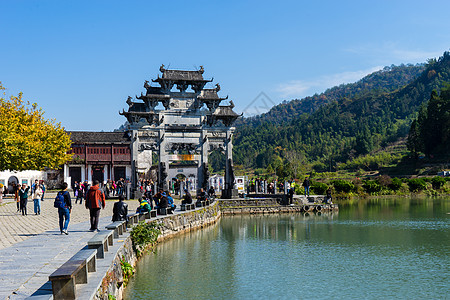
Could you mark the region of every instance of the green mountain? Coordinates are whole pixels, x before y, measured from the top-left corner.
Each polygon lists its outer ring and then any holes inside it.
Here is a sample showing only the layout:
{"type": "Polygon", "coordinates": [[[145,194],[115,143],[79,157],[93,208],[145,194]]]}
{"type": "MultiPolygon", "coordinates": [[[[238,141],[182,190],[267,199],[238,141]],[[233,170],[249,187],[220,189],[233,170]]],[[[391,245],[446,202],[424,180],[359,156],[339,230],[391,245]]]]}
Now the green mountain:
{"type": "Polygon", "coordinates": [[[287,123],[300,116],[304,113],[313,113],[320,107],[331,102],[344,98],[352,98],[373,93],[384,93],[396,90],[406,85],[419,76],[425,68],[425,64],[410,65],[412,64],[398,66],[391,66],[370,74],[355,83],[343,84],[326,90],[325,92],[301,99],[296,99],[284,102],[271,108],[268,112],[257,116],[238,120],[237,126],[242,125],[250,124],[254,126],[266,122],[272,122],[278,124],[287,123]]]}
{"type": "Polygon", "coordinates": [[[308,162],[326,162],[343,163],[356,157],[371,153],[408,135],[411,122],[416,116],[421,106],[428,101],[433,90],[439,90],[446,81],[450,81],[450,53],[446,52],[437,60],[429,60],[425,65],[391,67],[367,76],[357,83],[336,87],[328,90],[323,94],[282,104],[262,116],[242,121],[237,127],[234,143],[234,162],[247,167],[265,168],[269,166],[275,170],[281,163],[292,165],[308,162]]]}

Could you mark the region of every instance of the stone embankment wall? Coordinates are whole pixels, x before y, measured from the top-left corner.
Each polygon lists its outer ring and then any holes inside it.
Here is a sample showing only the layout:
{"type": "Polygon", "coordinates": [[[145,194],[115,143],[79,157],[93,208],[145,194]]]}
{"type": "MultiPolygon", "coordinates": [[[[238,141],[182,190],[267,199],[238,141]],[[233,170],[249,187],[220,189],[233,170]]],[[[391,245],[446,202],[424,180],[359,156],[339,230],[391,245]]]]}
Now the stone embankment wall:
{"type": "Polygon", "coordinates": [[[118,250],[114,259],[111,263],[110,267],[106,273],[105,277],[103,278],[99,289],[98,289],[94,299],[110,300],[110,295],[116,297],[112,299],[118,300],[123,298],[124,285],[124,281],[122,269],[121,264],[121,259],[128,263],[134,267],[136,264],[138,258],[135,251],[133,249],[132,241],[129,235],[124,241],[123,246],[118,250]]]}
{"type": "Polygon", "coordinates": [[[209,206],[198,209],[181,214],[174,215],[169,217],[158,219],[157,220],[160,226],[161,233],[159,237],[158,236],[158,241],[164,240],[164,239],[193,230],[199,229],[214,223],[220,218],[221,212],[219,208],[218,202],[217,201],[209,206]]]}
{"type": "MultiPolygon", "coordinates": [[[[175,214],[148,220],[150,222],[156,221],[159,224],[161,233],[157,241],[161,241],[189,231],[199,229],[214,223],[220,218],[221,213],[217,201],[209,206],[194,210],[175,214]]],[[[98,289],[94,299],[103,299],[108,300],[108,297],[113,296],[118,300],[123,298],[124,282],[123,273],[121,267],[121,259],[130,264],[134,267],[138,259],[137,255],[133,248],[131,238],[129,235],[125,238],[123,246],[118,251],[110,267],[102,281],[100,288],[98,289]]]]}
{"type": "MultiPolygon", "coordinates": [[[[302,204],[301,199],[294,199],[295,206],[281,206],[276,199],[264,198],[266,199],[249,199],[219,200],[207,207],[190,211],[162,217],[160,216],[149,221],[155,221],[159,224],[161,233],[157,241],[161,241],[189,231],[199,229],[214,223],[220,218],[221,214],[256,214],[289,213],[323,212],[338,210],[338,206],[334,204],[322,204],[318,203],[302,204]]],[[[96,294],[94,299],[103,299],[108,300],[108,296],[114,296],[117,300],[122,299],[124,285],[124,281],[121,266],[121,259],[135,267],[138,258],[132,246],[131,239],[127,233],[123,246],[119,249],[96,294]]]]}
{"type": "Polygon", "coordinates": [[[280,205],[277,199],[265,198],[241,199],[223,200],[219,200],[220,212],[225,215],[244,214],[262,214],[285,213],[319,212],[338,210],[338,205],[334,204],[323,204],[324,196],[315,196],[313,197],[300,197],[294,198],[294,205],[290,206],[280,205]]]}

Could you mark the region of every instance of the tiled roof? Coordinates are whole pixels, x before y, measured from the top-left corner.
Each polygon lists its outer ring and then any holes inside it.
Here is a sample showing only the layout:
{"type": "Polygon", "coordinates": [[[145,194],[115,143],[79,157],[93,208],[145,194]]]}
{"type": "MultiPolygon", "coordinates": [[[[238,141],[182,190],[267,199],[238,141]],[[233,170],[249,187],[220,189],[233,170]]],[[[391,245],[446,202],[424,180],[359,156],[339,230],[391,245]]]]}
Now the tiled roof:
{"type": "Polygon", "coordinates": [[[72,143],[111,143],[130,144],[131,142],[129,137],[126,132],[100,132],[78,131],[68,131],[71,136],[72,143]]]}
{"type": "Polygon", "coordinates": [[[202,74],[204,72],[196,71],[176,70],[164,70],[162,77],[163,79],[178,80],[185,80],[189,81],[190,80],[197,80],[201,81],[204,80],[202,74]]]}

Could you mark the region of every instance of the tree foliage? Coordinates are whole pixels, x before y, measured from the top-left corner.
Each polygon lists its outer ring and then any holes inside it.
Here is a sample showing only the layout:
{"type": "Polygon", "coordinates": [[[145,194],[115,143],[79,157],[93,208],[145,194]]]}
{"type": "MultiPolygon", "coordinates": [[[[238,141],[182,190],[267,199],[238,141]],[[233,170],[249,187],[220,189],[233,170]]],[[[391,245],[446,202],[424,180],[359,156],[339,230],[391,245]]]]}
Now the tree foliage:
{"type": "Polygon", "coordinates": [[[441,90],[439,95],[437,91],[433,91],[427,105],[422,107],[417,118],[413,122],[411,125],[408,137],[408,148],[414,155],[417,159],[419,152],[422,152],[429,156],[432,155],[438,155],[442,153],[448,153],[450,150],[450,84],[446,84],[441,90]]]}
{"type": "MultiPolygon", "coordinates": [[[[294,173],[288,156],[292,157],[292,152],[297,152],[303,157],[301,165],[305,162],[315,163],[318,169],[336,170],[336,166],[346,164],[352,168],[371,170],[397,161],[400,157],[385,157],[382,162],[378,162],[381,156],[373,154],[391,143],[407,137],[411,123],[416,117],[421,106],[426,103],[432,91],[441,87],[445,81],[450,81],[450,54],[446,52],[442,57],[419,67],[413,66],[392,67],[375,76],[370,76],[352,85],[345,85],[333,88],[320,95],[314,96],[315,101],[304,99],[297,104],[297,100],[285,103],[275,108],[268,113],[252,119],[243,121],[237,125],[234,142],[234,162],[252,168],[267,168],[271,163],[273,169],[282,174],[294,173]],[[358,165],[346,163],[362,156],[367,156],[358,165]],[[282,162],[282,167],[273,165],[278,156],[282,162]],[[309,110],[303,110],[301,103],[311,106],[309,110]],[[287,108],[292,104],[292,110],[287,108]]],[[[447,132],[450,125],[441,127],[447,132]]]]}
{"type": "Polygon", "coordinates": [[[0,97],[0,170],[42,170],[45,168],[57,168],[72,157],[67,154],[71,144],[70,137],[64,130],[60,123],[56,123],[55,120],[46,120],[43,115],[44,111],[38,107],[36,103],[31,104],[22,100],[22,93],[6,99],[5,89],[0,81],[0,88],[3,92],[3,96],[0,97]]]}

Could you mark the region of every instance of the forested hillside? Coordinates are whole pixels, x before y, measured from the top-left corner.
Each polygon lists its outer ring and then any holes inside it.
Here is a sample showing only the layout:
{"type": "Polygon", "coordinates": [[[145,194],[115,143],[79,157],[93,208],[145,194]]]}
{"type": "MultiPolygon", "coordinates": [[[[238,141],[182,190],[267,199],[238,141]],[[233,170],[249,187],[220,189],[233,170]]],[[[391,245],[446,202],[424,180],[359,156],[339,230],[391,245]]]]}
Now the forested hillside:
{"type": "Polygon", "coordinates": [[[419,112],[417,119],[413,120],[409,133],[407,145],[409,150],[414,154],[417,159],[419,153],[423,153],[430,157],[435,156],[444,155],[448,156],[450,153],[450,84],[446,84],[446,86],[440,90],[440,93],[433,91],[431,97],[426,106],[422,106],[419,112]]]}
{"type": "Polygon", "coordinates": [[[269,112],[253,117],[238,120],[237,126],[244,124],[255,126],[265,122],[270,122],[278,124],[287,123],[305,113],[312,113],[320,107],[333,101],[337,101],[343,98],[351,98],[376,93],[380,94],[396,90],[408,84],[419,76],[425,68],[425,64],[418,64],[416,65],[405,65],[385,67],[384,69],[370,74],[355,83],[343,84],[326,90],[325,92],[301,99],[296,99],[284,102],[271,108],[269,112]]]}
{"type": "Polygon", "coordinates": [[[446,81],[450,81],[450,54],[447,52],[437,60],[429,60],[424,66],[406,66],[394,67],[369,75],[359,82],[354,84],[351,90],[344,88],[348,85],[329,89],[325,98],[330,102],[322,105],[317,100],[324,94],[308,98],[306,108],[295,107],[295,111],[302,111],[281,126],[277,120],[289,115],[288,104],[283,104],[257,119],[243,122],[236,130],[234,145],[234,162],[247,167],[270,168],[276,170],[281,164],[293,166],[307,162],[343,162],[371,152],[407,136],[412,121],[416,116],[421,106],[428,101],[433,90],[439,90],[446,81]],[[416,77],[409,84],[402,86],[407,80],[416,77]],[[418,76],[414,75],[418,68],[422,69],[418,76]],[[405,70],[406,74],[402,75],[400,70],[405,70]],[[370,79],[377,80],[372,83],[370,79]],[[384,84],[382,78],[386,79],[384,84]]]}

